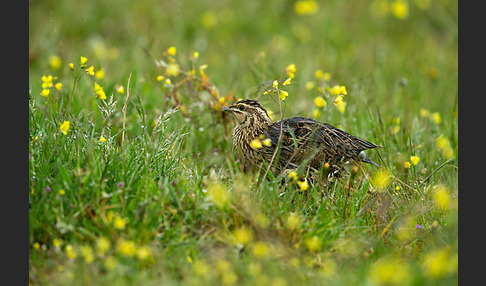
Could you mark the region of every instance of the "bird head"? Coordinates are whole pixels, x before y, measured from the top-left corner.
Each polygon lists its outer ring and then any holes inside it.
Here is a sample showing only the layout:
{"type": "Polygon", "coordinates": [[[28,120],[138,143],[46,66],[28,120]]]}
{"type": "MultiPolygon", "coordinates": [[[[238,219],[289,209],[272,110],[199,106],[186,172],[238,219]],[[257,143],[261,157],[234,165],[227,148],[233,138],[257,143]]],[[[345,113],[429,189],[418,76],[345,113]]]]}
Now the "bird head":
{"type": "Polygon", "coordinates": [[[270,125],[274,122],[270,118],[266,110],[258,101],[249,99],[245,99],[237,102],[228,106],[223,108],[222,111],[231,113],[236,119],[238,124],[243,127],[258,124],[266,124],[270,125]]]}

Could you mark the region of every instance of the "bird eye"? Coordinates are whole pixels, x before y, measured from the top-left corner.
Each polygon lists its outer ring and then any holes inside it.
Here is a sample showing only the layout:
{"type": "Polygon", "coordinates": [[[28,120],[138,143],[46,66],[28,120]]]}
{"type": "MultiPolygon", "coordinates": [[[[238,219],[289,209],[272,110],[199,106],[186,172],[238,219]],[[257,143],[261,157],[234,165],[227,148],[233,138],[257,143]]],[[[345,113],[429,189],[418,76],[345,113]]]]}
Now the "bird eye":
{"type": "Polygon", "coordinates": [[[244,111],[245,110],[245,106],[244,105],[241,105],[237,108],[241,111],[244,111]]]}

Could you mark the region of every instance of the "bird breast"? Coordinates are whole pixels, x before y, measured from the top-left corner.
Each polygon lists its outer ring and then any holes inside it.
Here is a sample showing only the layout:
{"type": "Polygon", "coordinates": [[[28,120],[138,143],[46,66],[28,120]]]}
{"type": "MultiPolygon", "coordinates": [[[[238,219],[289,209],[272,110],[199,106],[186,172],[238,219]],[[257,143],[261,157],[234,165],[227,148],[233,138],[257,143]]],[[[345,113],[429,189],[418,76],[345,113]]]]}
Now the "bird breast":
{"type": "Polygon", "coordinates": [[[233,148],[235,152],[237,157],[242,165],[246,168],[250,168],[256,163],[260,163],[261,159],[260,152],[251,147],[251,141],[260,136],[263,132],[263,130],[256,129],[252,128],[243,128],[239,125],[235,127],[233,134],[233,148]]]}

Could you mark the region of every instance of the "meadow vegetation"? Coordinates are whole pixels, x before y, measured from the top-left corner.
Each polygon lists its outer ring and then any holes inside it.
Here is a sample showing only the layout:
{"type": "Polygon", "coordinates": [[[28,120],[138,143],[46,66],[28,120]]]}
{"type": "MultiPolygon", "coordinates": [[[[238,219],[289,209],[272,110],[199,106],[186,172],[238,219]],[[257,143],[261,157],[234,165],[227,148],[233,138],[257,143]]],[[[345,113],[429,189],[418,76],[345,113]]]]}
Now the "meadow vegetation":
{"type": "Polygon", "coordinates": [[[458,2],[441,0],[299,1],[199,1],[111,0],[107,1],[30,1],[29,11],[29,285],[453,285],[458,284],[458,60],[458,2]],[[384,147],[366,152],[368,157],[382,166],[359,165],[323,189],[294,174],[260,179],[242,173],[232,151],[231,135],[235,120],[221,111],[222,107],[244,98],[258,99],[275,120],[296,115],[318,119],[384,147]]]}

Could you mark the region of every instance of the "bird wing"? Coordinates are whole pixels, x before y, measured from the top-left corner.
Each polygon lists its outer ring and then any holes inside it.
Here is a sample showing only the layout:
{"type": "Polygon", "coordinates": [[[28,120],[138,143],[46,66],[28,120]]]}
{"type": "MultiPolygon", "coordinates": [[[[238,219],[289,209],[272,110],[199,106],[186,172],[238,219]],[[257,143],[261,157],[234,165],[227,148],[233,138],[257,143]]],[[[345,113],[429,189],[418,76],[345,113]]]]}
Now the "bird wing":
{"type": "MultiPolygon", "coordinates": [[[[316,121],[312,119],[303,117],[293,117],[282,120],[282,129],[283,139],[282,148],[286,148],[288,152],[291,152],[301,144],[305,144],[307,142],[314,142],[324,147],[329,151],[341,156],[352,153],[358,153],[364,150],[375,148],[379,146],[365,140],[352,135],[329,124],[316,121]]],[[[280,132],[280,121],[273,123],[269,131],[269,136],[273,143],[277,144],[280,132]]]]}

